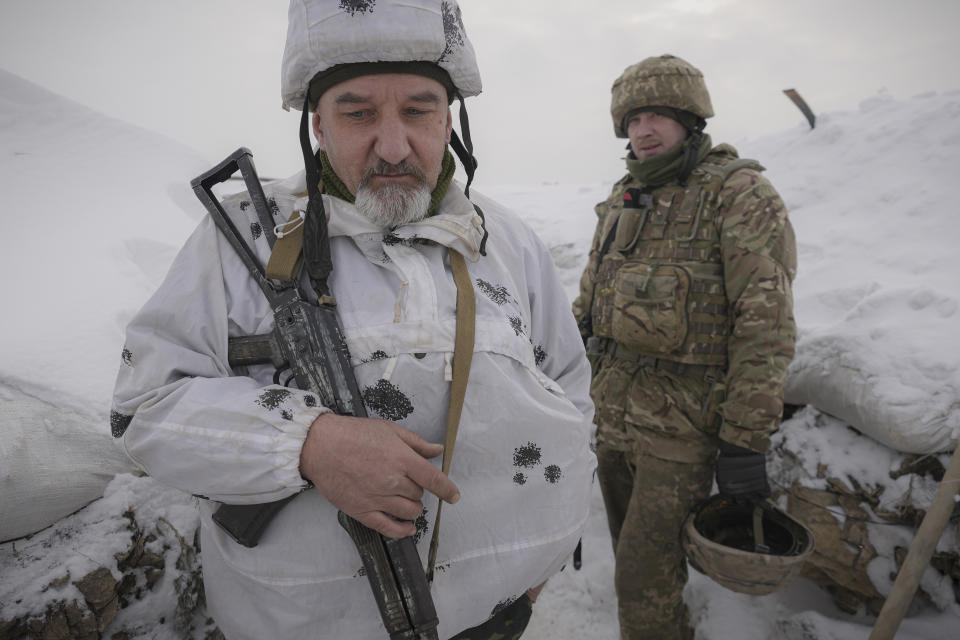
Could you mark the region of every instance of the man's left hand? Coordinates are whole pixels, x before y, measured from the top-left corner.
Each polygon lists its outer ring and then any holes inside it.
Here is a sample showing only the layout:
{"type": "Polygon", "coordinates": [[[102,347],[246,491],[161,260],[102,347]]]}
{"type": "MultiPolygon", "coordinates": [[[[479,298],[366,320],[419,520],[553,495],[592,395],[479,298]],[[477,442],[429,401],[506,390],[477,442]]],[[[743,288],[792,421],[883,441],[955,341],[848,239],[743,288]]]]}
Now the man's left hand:
{"type": "Polygon", "coordinates": [[[721,440],[716,466],[716,478],[720,494],[730,497],[758,501],[769,497],[771,493],[767,477],[765,465],[765,455],[721,440]]]}

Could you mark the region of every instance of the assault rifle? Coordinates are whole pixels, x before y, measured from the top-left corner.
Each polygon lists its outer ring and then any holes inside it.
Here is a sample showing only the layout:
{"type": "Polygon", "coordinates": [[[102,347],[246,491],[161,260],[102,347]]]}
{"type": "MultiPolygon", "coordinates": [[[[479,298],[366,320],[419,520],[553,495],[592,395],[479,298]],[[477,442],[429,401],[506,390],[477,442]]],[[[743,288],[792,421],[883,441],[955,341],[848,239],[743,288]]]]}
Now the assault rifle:
{"type": "MultiPolygon", "coordinates": [[[[274,313],[274,330],[268,334],[230,339],[228,356],[230,367],[270,363],[277,369],[273,380],[278,383],[281,372],[287,370],[299,389],[314,392],[323,404],[339,414],[360,417],[367,416],[350,362],[349,352],[340,327],[332,296],[321,294],[317,304],[297,285],[268,278],[252,251],[213,193],[212,188],[240,170],[263,231],[272,249],[276,239],[271,212],[248,149],[240,148],[215,167],[191,181],[191,186],[265,295],[274,313]]],[[[412,537],[393,539],[383,536],[340,511],[337,518],[357,547],[385,626],[392,640],[437,640],[438,619],[421,561],[412,537]]],[[[241,545],[254,547],[271,520],[296,494],[281,501],[255,505],[221,505],[213,516],[214,521],[241,545]]],[[[311,224],[326,225],[326,219],[322,209],[318,212],[311,211],[311,224]]],[[[327,237],[324,228],[320,234],[325,242],[327,237]]]]}

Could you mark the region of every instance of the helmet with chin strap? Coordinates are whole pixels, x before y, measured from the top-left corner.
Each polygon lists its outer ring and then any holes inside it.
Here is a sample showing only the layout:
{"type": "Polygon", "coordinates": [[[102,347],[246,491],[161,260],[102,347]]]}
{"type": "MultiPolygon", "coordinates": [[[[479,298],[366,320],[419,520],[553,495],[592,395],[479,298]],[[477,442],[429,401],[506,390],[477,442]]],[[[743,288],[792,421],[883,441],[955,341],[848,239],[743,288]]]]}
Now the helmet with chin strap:
{"type": "Polygon", "coordinates": [[[313,153],[307,132],[306,113],[314,108],[322,92],[342,81],[362,75],[382,73],[412,73],[433,78],[446,87],[449,100],[459,99],[462,140],[454,131],[451,145],[464,166],[468,190],[477,165],[469,133],[469,125],[462,99],[481,93],[482,85],[474,51],[466,34],[457,0],[421,0],[416,3],[400,0],[291,0],[288,13],[288,28],[281,69],[281,87],[282,105],[285,109],[302,109],[301,139],[307,172],[310,178],[313,153]]]}
{"type": "Polygon", "coordinates": [[[755,595],[768,594],[783,586],[796,576],[814,550],[814,537],[809,529],[768,501],[757,503],[738,501],[717,494],[703,503],[688,517],[682,530],[682,543],[688,559],[694,568],[725,587],[738,592],[755,595]]]}
{"type": "Polygon", "coordinates": [[[714,115],[710,97],[701,72],[695,67],[681,58],[667,54],[648,58],[627,68],[614,82],[612,88],[611,113],[616,137],[627,138],[625,119],[634,113],[645,109],[675,111],[681,113],[671,115],[692,132],[703,128],[706,119],[714,115]],[[693,118],[688,122],[685,114],[690,114],[693,118]]]}
{"type": "MultiPolygon", "coordinates": [[[[446,88],[449,100],[459,99],[462,140],[455,131],[451,133],[451,146],[462,163],[467,179],[464,191],[467,196],[477,165],[473,152],[464,98],[479,94],[482,87],[473,47],[467,36],[456,0],[308,0],[291,0],[288,13],[288,28],[281,68],[282,107],[301,109],[300,144],[303,154],[309,198],[303,233],[314,240],[303,243],[304,267],[320,297],[328,293],[326,279],[331,267],[320,188],[320,163],[310,141],[308,116],[325,90],[348,79],[363,75],[386,73],[411,73],[426,76],[438,81],[446,88]]],[[[481,251],[487,238],[485,228],[481,251]]]]}

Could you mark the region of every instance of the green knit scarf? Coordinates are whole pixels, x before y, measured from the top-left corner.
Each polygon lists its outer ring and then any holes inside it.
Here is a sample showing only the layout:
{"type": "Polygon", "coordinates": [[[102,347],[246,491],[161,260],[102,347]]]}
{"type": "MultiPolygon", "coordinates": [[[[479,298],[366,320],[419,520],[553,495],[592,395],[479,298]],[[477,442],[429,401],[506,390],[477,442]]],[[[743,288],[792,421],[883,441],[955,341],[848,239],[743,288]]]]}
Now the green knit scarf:
{"type": "MultiPolygon", "coordinates": [[[[355,195],[351,193],[333,169],[325,152],[320,152],[321,173],[323,193],[339,198],[350,203],[355,203],[355,195]]],[[[431,201],[428,209],[427,216],[433,215],[449,189],[456,167],[456,163],[449,149],[445,149],[440,173],[436,186],[431,193],[431,201]]]]}
{"type": "MultiPolygon", "coordinates": [[[[656,154],[643,159],[637,159],[631,150],[626,159],[626,163],[629,173],[641,183],[646,186],[657,187],[674,181],[678,176],[683,163],[684,155],[691,142],[692,138],[688,137],[683,142],[667,152],[656,154]]],[[[700,163],[712,149],[712,142],[709,135],[704,134],[697,152],[697,159],[695,165],[700,163]]]]}

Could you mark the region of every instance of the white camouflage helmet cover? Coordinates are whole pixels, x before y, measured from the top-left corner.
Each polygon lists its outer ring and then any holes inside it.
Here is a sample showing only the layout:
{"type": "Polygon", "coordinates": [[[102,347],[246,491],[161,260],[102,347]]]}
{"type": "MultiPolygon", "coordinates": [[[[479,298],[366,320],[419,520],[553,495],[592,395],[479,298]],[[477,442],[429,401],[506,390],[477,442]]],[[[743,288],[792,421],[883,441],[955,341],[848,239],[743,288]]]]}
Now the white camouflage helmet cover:
{"type": "Polygon", "coordinates": [[[474,51],[464,28],[459,7],[455,0],[291,0],[288,15],[288,28],[281,72],[281,92],[284,109],[301,109],[311,80],[316,74],[342,64],[374,62],[403,62],[422,61],[435,63],[448,73],[454,85],[464,98],[480,94],[482,86],[474,51]]]}

